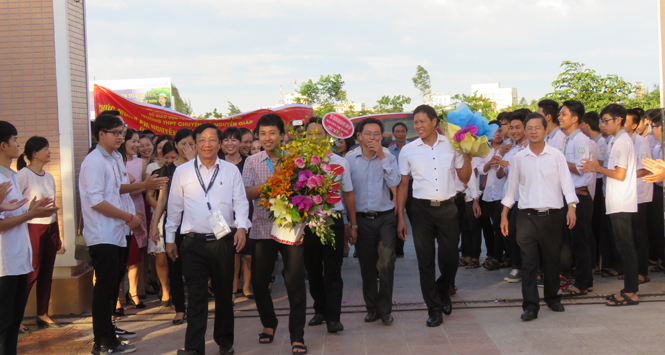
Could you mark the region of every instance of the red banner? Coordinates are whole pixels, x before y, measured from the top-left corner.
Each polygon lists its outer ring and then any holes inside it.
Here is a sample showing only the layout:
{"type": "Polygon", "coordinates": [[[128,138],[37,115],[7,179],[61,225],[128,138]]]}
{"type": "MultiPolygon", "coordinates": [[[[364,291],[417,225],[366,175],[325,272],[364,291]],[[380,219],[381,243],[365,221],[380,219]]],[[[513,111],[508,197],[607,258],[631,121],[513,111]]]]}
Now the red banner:
{"type": "Polygon", "coordinates": [[[117,110],[129,128],[140,130],[150,129],[157,134],[168,134],[173,136],[180,128],[188,128],[193,129],[203,123],[210,122],[222,129],[229,127],[245,127],[253,131],[259,118],[266,114],[273,113],[277,114],[284,120],[285,124],[293,120],[306,120],[315,115],[311,106],[295,104],[272,109],[260,109],[231,116],[225,119],[206,119],[197,120],[176,111],[161,109],[153,105],[133,102],[126,99],[101,86],[94,85],[95,116],[106,110],[117,110]]]}

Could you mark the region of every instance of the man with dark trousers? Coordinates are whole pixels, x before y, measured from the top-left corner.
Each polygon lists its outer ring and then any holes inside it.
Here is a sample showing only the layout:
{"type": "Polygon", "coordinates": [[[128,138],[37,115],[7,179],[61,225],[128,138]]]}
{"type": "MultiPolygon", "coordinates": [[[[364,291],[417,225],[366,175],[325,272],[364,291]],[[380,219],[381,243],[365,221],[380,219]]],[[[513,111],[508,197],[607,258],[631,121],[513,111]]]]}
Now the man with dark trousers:
{"type": "Polygon", "coordinates": [[[430,327],[438,326],[443,323],[442,312],[448,315],[453,311],[449,291],[454,282],[458,266],[458,247],[460,240],[460,234],[458,222],[458,211],[454,203],[456,192],[455,173],[463,184],[468,183],[472,172],[470,155],[455,151],[449,139],[436,131],[439,120],[434,109],[427,105],[420,105],[414,111],[414,127],[419,138],[403,148],[400,154],[399,166],[402,177],[398,189],[398,234],[402,239],[406,239],[407,229],[404,217],[404,209],[407,197],[409,175],[413,176],[413,186],[412,225],[414,242],[418,261],[421,289],[429,314],[426,324],[430,327]],[[437,258],[441,276],[435,280],[437,258]],[[436,244],[438,244],[438,259],[436,256],[436,244]]]}
{"type": "MultiPolygon", "coordinates": [[[[305,267],[308,273],[309,290],[314,302],[313,307],[316,315],[308,322],[309,327],[319,325],[325,320],[329,334],[345,330],[340,320],[343,290],[343,282],[341,272],[343,259],[345,232],[346,228],[341,215],[339,218],[331,217],[334,222],[331,228],[335,234],[334,245],[323,245],[319,237],[308,227],[306,228],[303,242],[305,267]]],[[[348,213],[348,219],[351,226],[357,227],[355,212],[355,200],[348,162],[338,155],[334,154],[330,158],[329,165],[341,165],[344,170],[342,174],[341,187],[344,204],[348,213]]],[[[306,126],[306,134],[317,142],[324,142],[330,139],[322,124],[321,118],[311,117],[306,126]]],[[[349,243],[354,246],[357,236],[357,228],[352,228],[350,234],[349,243]]],[[[341,200],[331,210],[340,213],[345,209],[341,200]]]]}
{"type": "Polygon", "coordinates": [[[546,118],[537,112],[526,115],[525,123],[529,144],[526,148],[515,155],[511,163],[511,170],[506,183],[506,193],[502,202],[504,206],[502,214],[501,225],[502,233],[507,237],[509,230],[508,214],[515,201],[515,197],[519,194],[517,218],[517,240],[522,254],[522,278],[523,312],[520,319],[527,321],[537,318],[540,307],[537,280],[541,255],[544,274],[544,299],[550,309],[556,312],[565,311],[558,294],[561,251],[564,221],[571,228],[575,227],[577,197],[566,159],[560,151],[545,143],[545,131],[547,124],[546,118]],[[568,213],[564,212],[564,195],[568,206],[568,213]]]}
{"type": "Polygon", "coordinates": [[[391,154],[384,153],[381,143],[383,128],[382,122],[375,118],[366,118],[358,125],[356,134],[362,148],[348,154],[345,158],[349,165],[354,190],[358,233],[356,248],[360,266],[363,285],[363,295],[368,313],[364,322],[374,322],[380,318],[385,325],[393,324],[393,319],[391,313],[395,262],[396,258],[395,245],[397,237],[395,206],[390,197],[390,189],[396,187],[400,180],[396,158],[391,154]],[[377,271],[379,280],[377,288],[377,271]]]}
{"type": "Polygon", "coordinates": [[[185,350],[178,350],[177,355],[205,355],[205,336],[208,318],[208,280],[212,279],[212,286],[215,297],[215,316],[213,338],[218,345],[220,355],[233,354],[234,330],[233,293],[234,251],[240,251],[245,245],[246,232],[251,225],[248,218],[249,206],[240,172],[234,165],[219,159],[217,155],[221,145],[221,131],[211,123],[205,123],[194,129],[194,138],[198,155],[195,159],[180,165],[173,175],[169,196],[167,221],[165,227],[166,252],[172,260],[182,256],[182,268],[188,289],[187,328],[185,340],[185,350]],[[183,239],[180,249],[180,256],[175,243],[175,234],[179,225],[183,239]]]}
{"type": "MultiPolygon", "coordinates": [[[[397,163],[399,164],[399,154],[404,146],[409,143],[406,138],[407,137],[408,129],[405,123],[402,122],[398,122],[393,125],[392,130],[395,140],[395,144],[389,147],[388,149],[393,156],[397,159],[397,163]]],[[[407,216],[409,217],[410,224],[411,222],[412,191],[412,178],[409,181],[409,192],[405,206],[407,216]]],[[[404,241],[400,238],[398,238],[396,244],[396,254],[398,258],[404,257],[404,241]]]]}

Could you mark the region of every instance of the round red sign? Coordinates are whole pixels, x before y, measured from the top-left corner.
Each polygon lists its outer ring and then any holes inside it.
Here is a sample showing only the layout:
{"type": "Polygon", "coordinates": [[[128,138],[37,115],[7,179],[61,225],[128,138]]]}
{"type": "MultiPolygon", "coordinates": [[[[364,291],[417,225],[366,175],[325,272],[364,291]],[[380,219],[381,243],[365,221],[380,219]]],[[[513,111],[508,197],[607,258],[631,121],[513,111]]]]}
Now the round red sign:
{"type": "Polygon", "coordinates": [[[330,112],[325,115],[322,119],[322,124],[327,131],[330,135],[336,138],[345,139],[353,136],[354,130],[353,124],[350,119],[343,115],[339,113],[334,112],[330,112]]]}

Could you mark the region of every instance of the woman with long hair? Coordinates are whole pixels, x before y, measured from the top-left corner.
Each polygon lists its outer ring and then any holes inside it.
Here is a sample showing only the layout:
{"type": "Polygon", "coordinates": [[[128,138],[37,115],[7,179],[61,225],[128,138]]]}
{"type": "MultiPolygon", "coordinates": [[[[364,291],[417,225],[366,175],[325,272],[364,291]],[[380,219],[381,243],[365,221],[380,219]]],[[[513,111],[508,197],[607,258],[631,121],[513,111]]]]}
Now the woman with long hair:
{"type": "MultiPolygon", "coordinates": [[[[170,182],[177,167],[186,162],[195,158],[196,154],[195,143],[193,137],[193,131],[187,128],[183,128],[176,132],[175,139],[175,147],[179,157],[175,161],[163,166],[160,170],[160,177],[169,177],[169,184],[158,191],[157,201],[154,197],[153,191],[149,191],[151,202],[155,209],[150,230],[150,236],[153,243],[158,244],[159,242],[164,243],[163,223],[167,219],[161,217],[169,211],[166,210],[170,186],[170,182]]],[[[176,315],[172,322],[175,325],[183,324],[185,320],[185,298],[181,258],[174,261],[167,257],[168,277],[170,284],[170,293],[171,301],[175,308],[176,315]]],[[[184,237],[176,232],[175,239],[175,243],[178,249],[184,237]]]]}
{"type": "MultiPolygon", "coordinates": [[[[34,270],[28,274],[28,296],[35,283],[37,283],[37,325],[41,328],[57,328],[61,327],[49,317],[48,312],[51,291],[53,270],[57,252],[61,246],[57,213],[49,217],[32,219],[28,223],[28,227],[32,249],[32,266],[34,270]]],[[[53,176],[42,168],[50,161],[49,141],[43,137],[33,136],[26,141],[24,148],[24,153],[18,158],[17,165],[18,172],[17,177],[18,187],[24,197],[31,201],[36,198],[38,200],[48,197],[55,200],[55,182],[53,176]]],[[[21,324],[21,329],[25,327],[21,324]]]]}

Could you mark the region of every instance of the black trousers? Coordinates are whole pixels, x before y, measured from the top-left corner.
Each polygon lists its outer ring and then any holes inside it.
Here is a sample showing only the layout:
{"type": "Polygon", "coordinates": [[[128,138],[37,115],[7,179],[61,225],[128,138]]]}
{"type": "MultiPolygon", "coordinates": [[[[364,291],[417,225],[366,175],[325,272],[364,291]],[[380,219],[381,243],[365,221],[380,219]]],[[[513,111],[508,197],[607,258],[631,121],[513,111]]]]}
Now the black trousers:
{"type": "Polygon", "coordinates": [[[505,252],[506,257],[510,257],[509,246],[503,235],[501,231],[500,225],[501,221],[501,215],[503,208],[501,201],[499,200],[491,202],[492,208],[492,225],[494,233],[494,246],[492,255],[497,261],[501,262],[503,261],[504,253],[505,252]]]}
{"type": "Polygon", "coordinates": [[[634,213],[614,213],[609,215],[612,225],[617,249],[621,257],[624,275],[624,287],[623,292],[630,293],[638,292],[638,258],[632,226],[632,221],[634,213]]]}
{"type": "Polygon", "coordinates": [[[570,237],[570,246],[574,260],[575,268],[574,272],[575,280],[574,286],[581,290],[585,290],[593,285],[593,258],[592,251],[596,242],[593,238],[592,224],[593,206],[593,201],[590,195],[578,195],[579,202],[576,209],[576,224],[572,230],[568,228],[564,221],[564,228],[566,232],[570,237]]]}
{"type": "Polygon", "coordinates": [[[605,214],[602,219],[600,230],[601,231],[599,248],[601,257],[601,267],[604,269],[610,268],[623,273],[623,268],[620,256],[616,245],[613,224],[609,215],[605,214]]]}
{"type": "Polygon", "coordinates": [[[481,200],[479,201],[482,213],[479,222],[486,248],[486,257],[490,257],[494,252],[495,247],[494,238],[494,231],[491,220],[494,206],[492,202],[488,202],[481,200]]]}
{"type": "Polygon", "coordinates": [[[454,283],[458,267],[458,246],[460,238],[458,219],[458,210],[452,201],[442,202],[440,206],[431,206],[429,201],[415,199],[413,205],[413,214],[414,220],[412,225],[414,242],[418,261],[421,289],[425,303],[430,311],[439,310],[446,304],[450,302],[449,289],[454,283]],[[435,281],[437,259],[441,276],[435,281]],[[436,249],[438,243],[438,256],[436,249]]]}
{"type": "Polygon", "coordinates": [[[593,201],[594,205],[592,217],[592,230],[595,242],[595,247],[592,251],[594,266],[600,265],[601,246],[600,248],[601,240],[601,235],[602,231],[601,226],[606,217],[605,200],[603,189],[603,180],[599,177],[596,181],[596,189],[593,201]]]}
{"type": "Polygon", "coordinates": [[[334,224],[330,227],[334,233],[335,245],[323,245],[319,237],[310,228],[306,228],[303,242],[304,250],[304,261],[309,280],[309,290],[314,302],[314,309],[316,314],[323,314],[327,322],[334,321],[340,321],[343,290],[343,282],[341,272],[341,268],[343,263],[344,241],[345,230],[342,218],[334,218],[334,224]]]}
{"type": "Polygon", "coordinates": [[[306,321],[306,287],[304,275],[304,247],[300,245],[289,245],[280,243],[272,239],[256,239],[255,254],[252,260],[252,284],[257,308],[263,327],[276,329],[278,323],[269,287],[278,252],[282,255],[284,266],[283,275],[290,306],[289,319],[290,342],[299,342],[304,343],[304,328],[306,321]]]}
{"type": "Polygon", "coordinates": [[[638,274],[644,276],[648,275],[649,263],[649,239],[647,226],[648,218],[647,210],[650,203],[638,203],[638,212],[632,215],[632,224],[633,232],[637,254],[638,266],[637,265],[638,274]]]}
{"type": "MultiPolygon", "coordinates": [[[[0,277],[0,355],[17,355],[17,345],[20,325],[22,321],[28,296],[27,289],[28,274],[16,275],[0,277]]],[[[110,323],[110,314],[108,319],[110,323]]]]}
{"type": "Polygon", "coordinates": [[[478,259],[481,253],[482,237],[482,232],[480,222],[480,218],[475,218],[473,210],[473,201],[465,202],[464,217],[468,230],[462,232],[462,256],[466,257],[470,257],[473,259],[478,259]]]}
{"type": "Polygon", "coordinates": [[[508,216],[509,220],[509,233],[507,239],[509,246],[511,261],[512,265],[512,269],[522,269],[522,256],[519,245],[516,238],[517,234],[517,222],[518,206],[518,202],[516,202],[511,209],[508,216]]]}
{"type": "Polygon", "coordinates": [[[391,314],[395,263],[396,258],[395,243],[398,238],[396,230],[397,219],[393,212],[373,219],[357,216],[358,234],[356,245],[363,285],[363,295],[367,310],[387,314],[391,314]],[[377,273],[378,271],[379,282],[377,288],[377,273]]]}
{"type": "MultiPolygon", "coordinates": [[[[412,215],[413,193],[413,179],[409,179],[407,199],[405,205],[405,209],[410,223],[412,223],[412,215]]],[[[404,255],[404,243],[406,243],[397,237],[396,244],[396,251],[397,255],[404,255]]]]}
{"type": "Polygon", "coordinates": [[[230,234],[218,240],[210,241],[184,236],[180,249],[180,253],[182,260],[182,269],[188,289],[187,329],[185,339],[185,350],[194,350],[201,354],[205,354],[205,339],[208,317],[208,279],[210,279],[215,297],[215,312],[213,338],[220,348],[225,350],[233,346],[234,338],[234,323],[233,298],[234,252],[233,237],[235,230],[234,228],[230,234]]]}
{"type": "Polygon", "coordinates": [[[663,209],[663,190],[662,186],[654,185],[653,201],[650,207],[648,218],[650,222],[647,225],[649,232],[649,243],[650,247],[649,256],[649,260],[665,262],[665,233],[663,219],[664,212],[663,209]]]}
{"type": "MultiPolygon", "coordinates": [[[[167,257],[168,272],[169,272],[168,276],[170,287],[170,294],[176,313],[186,313],[184,285],[182,267],[182,259],[178,258],[174,261],[167,257]]],[[[174,242],[180,255],[181,245],[184,237],[179,232],[181,227],[179,227],[175,234],[175,238],[174,242]]]]}
{"type": "Polygon", "coordinates": [[[560,258],[565,214],[563,210],[552,212],[547,216],[541,216],[521,209],[517,214],[517,239],[522,255],[522,280],[523,310],[532,310],[537,314],[540,308],[540,301],[537,283],[537,278],[542,259],[542,263],[544,274],[544,301],[549,305],[560,302],[561,297],[558,295],[559,285],[560,258]]]}
{"type": "Polygon", "coordinates": [[[125,257],[125,248],[110,244],[97,244],[89,247],[89,251],[95,273],[96,280],[93,292],[92,310],[94,341],[97,345],[104,345],[110,347],[116,346],[119,342],[116,336],[114,326],[112,320],[112,315],[115,308],[119,290],[119,275],[124,275],[124,271],[121,267],[122,262],[125,257]]]}

